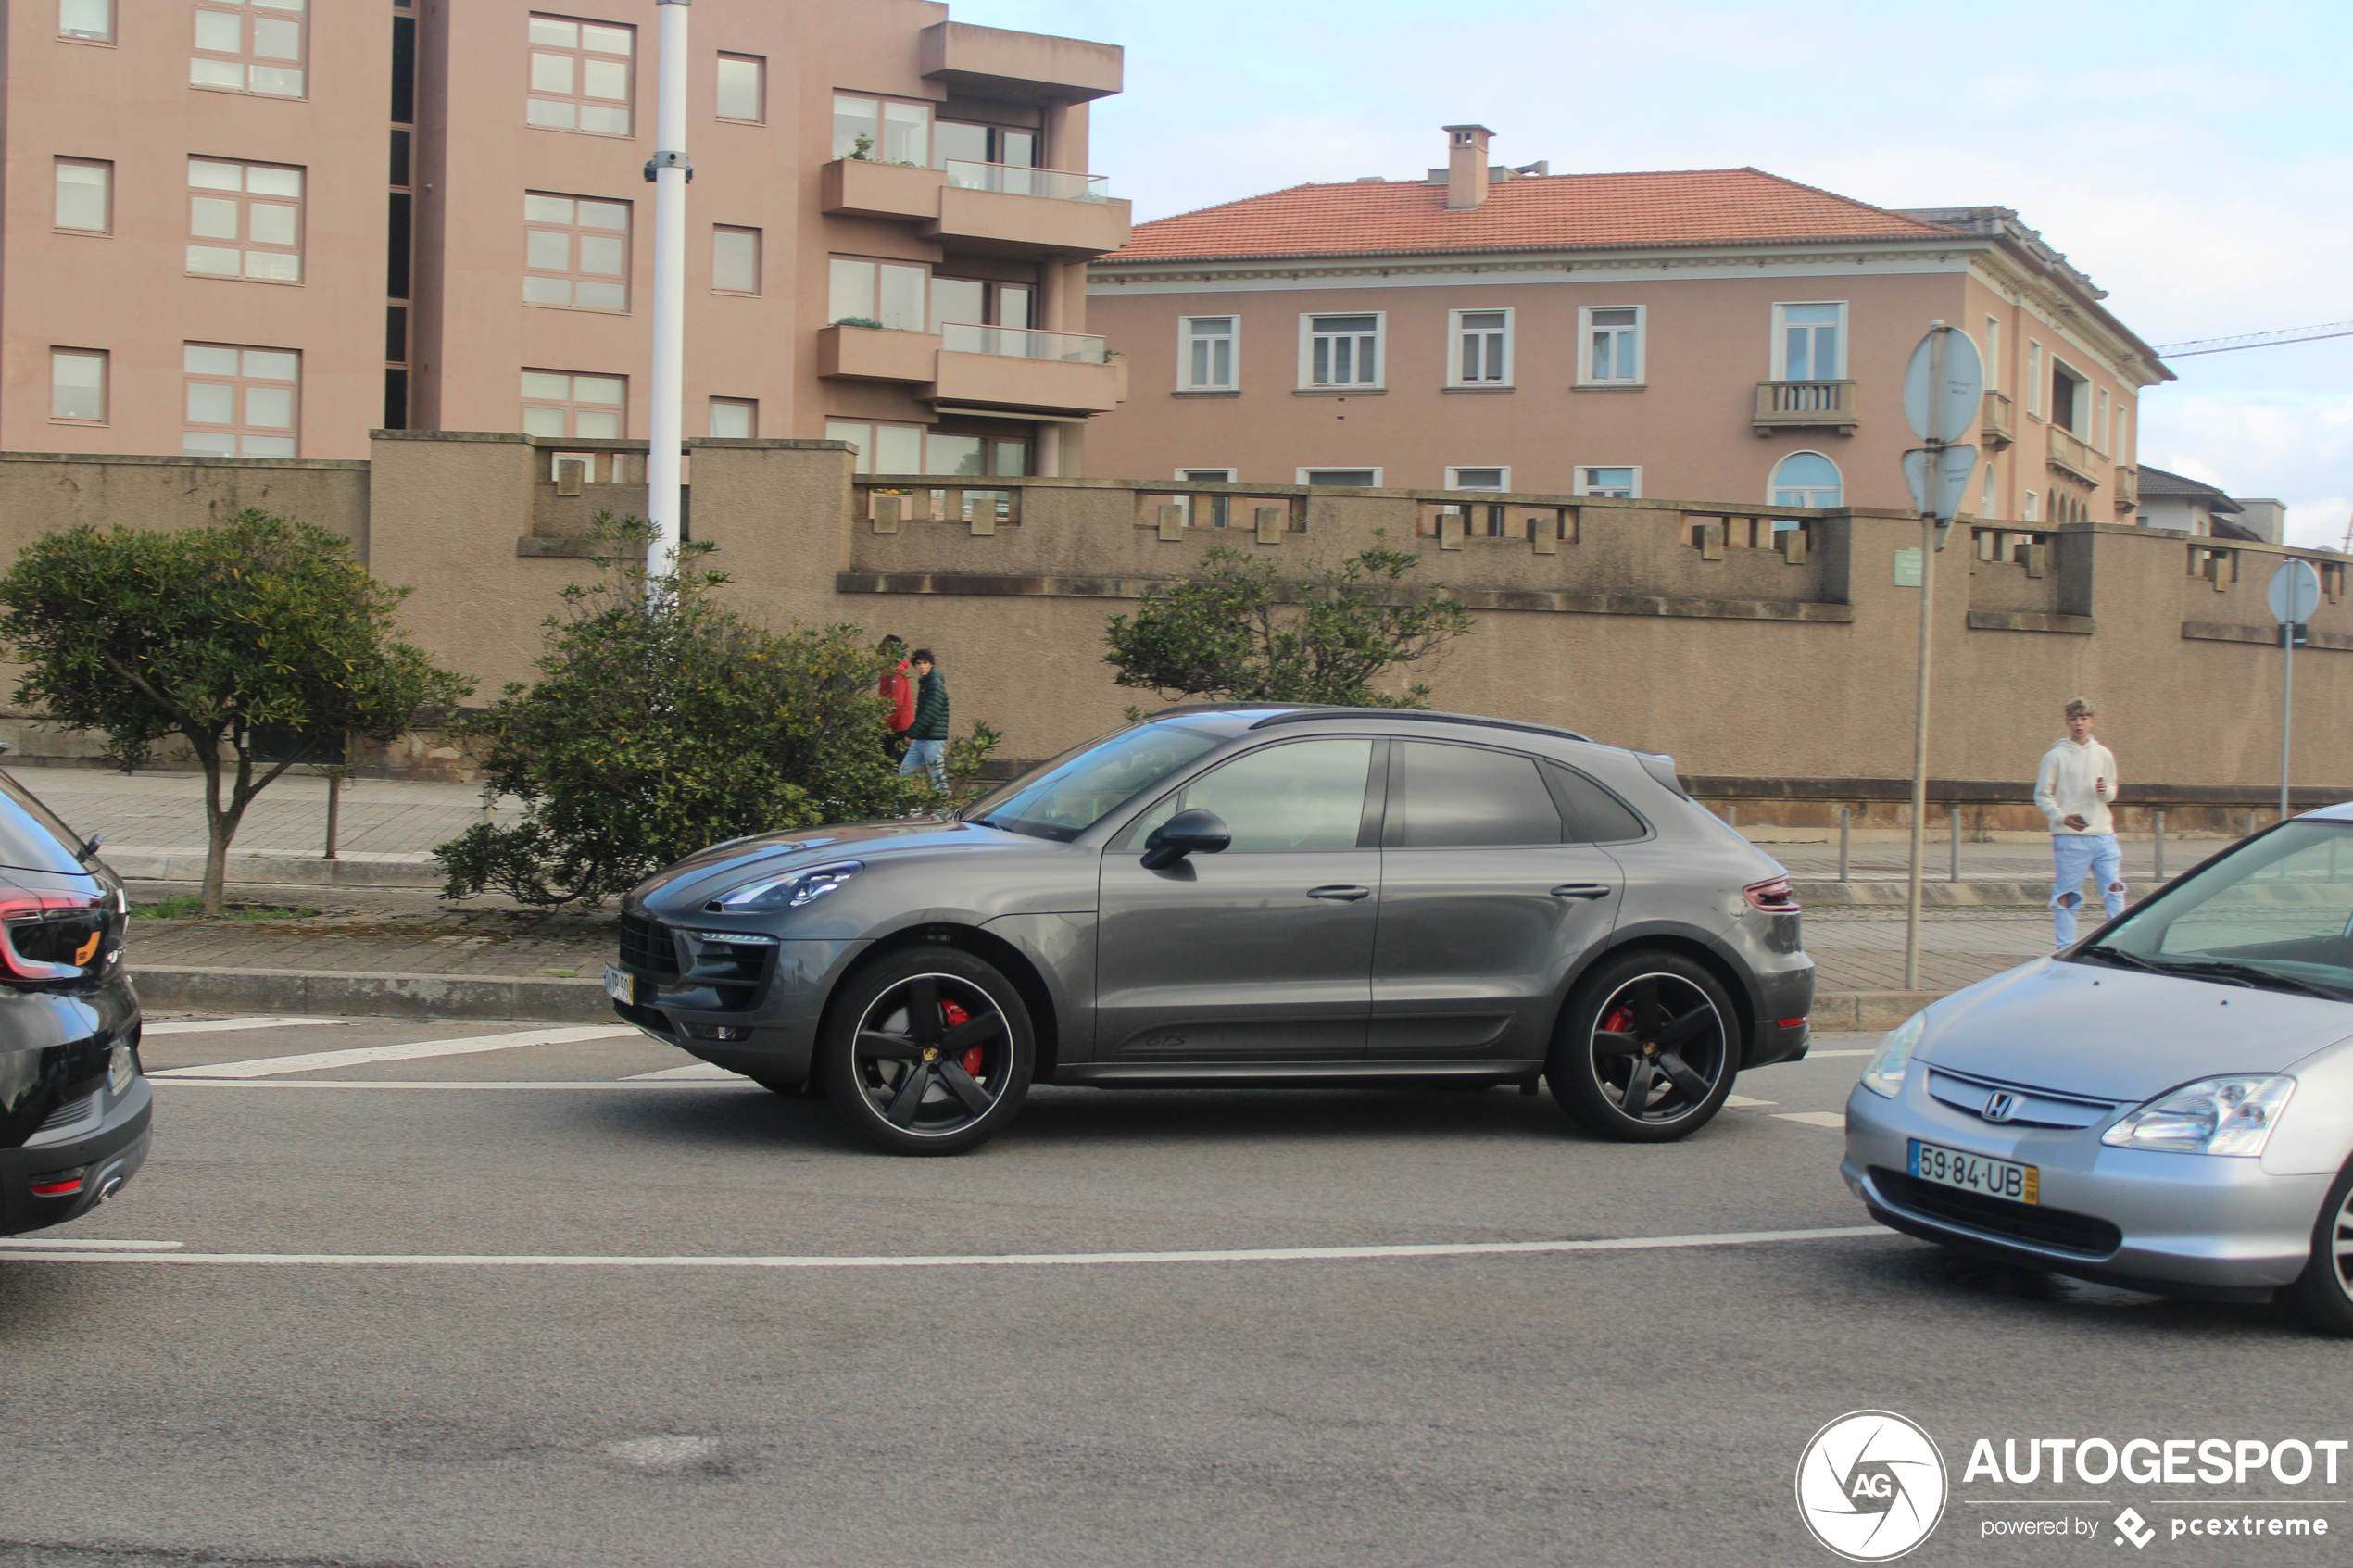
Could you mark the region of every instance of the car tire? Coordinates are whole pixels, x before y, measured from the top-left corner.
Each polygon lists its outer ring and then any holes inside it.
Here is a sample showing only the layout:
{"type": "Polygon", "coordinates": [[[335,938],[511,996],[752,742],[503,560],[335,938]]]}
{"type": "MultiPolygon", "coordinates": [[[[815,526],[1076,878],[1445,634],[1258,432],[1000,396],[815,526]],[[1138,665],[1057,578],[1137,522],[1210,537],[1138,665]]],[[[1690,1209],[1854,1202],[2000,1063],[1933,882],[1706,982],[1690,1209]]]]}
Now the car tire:
{"type": "Polygon", "coordinates": [[[994,966],[959,948],[929,945],[893,953],[849,977],[830,1005],[817,1042],[817,1074],[833,1110],[851,1128],[887,1152],[921,1156],[959,1155],[991,1138],[1016,1115],[1031,1081],[1035,1051],[1032,1022],[1017,988],[994,966]]]}
{"type": "Polygon", "coordinates": [[[1545,1073],[1556,1103],[1574,1122],[1592,1134],[1621,1142],[1664,1142],[1686,1137],[1714,1118],[1729,1094],[1739,1066],[1740,1028],[1737,1012],[1720,983],[1705,967],[1680,955],[1655,950],[1637,950],[1606,960],[1580,983],[1563,1012],[1545,1073]],[[1639,1096],[1641,1104],[1629,1110],[1628,1095],[1639,1096]]]}
{"type": "Polygon", "coordinates": [[[2333,1336],[2353,1338],[2353,1163],[2349,1163],[2331,1185],[2314,1224],[2310,1257],[2299,1278],[2283,1293],[2285,1305],[2308,1325],[2333,1336]]]}

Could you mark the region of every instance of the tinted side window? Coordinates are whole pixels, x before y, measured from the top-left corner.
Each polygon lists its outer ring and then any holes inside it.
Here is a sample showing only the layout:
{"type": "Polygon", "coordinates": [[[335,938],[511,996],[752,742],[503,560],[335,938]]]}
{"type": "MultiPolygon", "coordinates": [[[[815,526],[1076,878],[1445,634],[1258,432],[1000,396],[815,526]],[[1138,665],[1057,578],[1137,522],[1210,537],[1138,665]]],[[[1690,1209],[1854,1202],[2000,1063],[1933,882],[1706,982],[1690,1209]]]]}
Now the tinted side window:
{"type": "Polygon", "coordinates": [[[1368,738],[1332,738],[1268,746],[1222,764],[1149,810],[1126,834],[1131,840],[1149,834],[1179,809],[1205,809],[1225,821],[1232,839],[1227,854],[1356,848],[1363,822],[1373,742],[1368,738]]]}
{"type": "Polygon", "coordinates": [[[1386,843],[1399,848],[1527,846],[1563,843],[1563,820],[1531,758],[1478,747],[1424,742],[1395,743],[1386,843]]]}
{"type": "Polygon", "coordinates": [[[0,865],[31,870],[81,873],[88,871],[75,856],[70,829],[35,799],[6,778],[0,778],[0,865]]]}
{"type": "Polygon", "coordinates": [[[1585,775],[1557,764],[1548,764],[1543,771],[1572,825],[1572,836],[1579,842],[1607,844],[1633,841],[1648,836],[1650,827],[1626,805],[1585,775]]]}

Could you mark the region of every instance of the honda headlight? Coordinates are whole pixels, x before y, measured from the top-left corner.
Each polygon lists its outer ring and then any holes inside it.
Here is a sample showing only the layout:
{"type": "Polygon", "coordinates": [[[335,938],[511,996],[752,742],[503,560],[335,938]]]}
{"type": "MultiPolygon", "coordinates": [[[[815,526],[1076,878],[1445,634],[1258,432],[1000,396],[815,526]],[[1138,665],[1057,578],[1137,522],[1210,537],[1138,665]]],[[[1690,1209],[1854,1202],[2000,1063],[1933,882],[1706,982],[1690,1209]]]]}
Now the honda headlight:
{"type": "Polygon", "coordinates": [[[1883,1097],[1893,1098],[1898,1095],[1906,1076],[1913,1052],[1924,1031],[1925,1013],[1916,1013],[1885,1035],[1865,1069],[1861,1081],[1864,1086],[1883,1097]]]}
{"type": "Polygon", "coordinates": [[[850,860],[767,876],[731,890],[705,904],[708,912],[741,913],[799,909],[832,892],[862,870],[862,863],[850,860]]]}
{"type": "Polygon", "coordinates": [[[2202,1080],[2175,1088],[2127,1114],[2102,1134],[2103,1144],[2124,1148],[2239,1157],[2259,1156],[2296,1087],[2296,1080],[2284,1075],[2251,1075],[2202,1080]]]}

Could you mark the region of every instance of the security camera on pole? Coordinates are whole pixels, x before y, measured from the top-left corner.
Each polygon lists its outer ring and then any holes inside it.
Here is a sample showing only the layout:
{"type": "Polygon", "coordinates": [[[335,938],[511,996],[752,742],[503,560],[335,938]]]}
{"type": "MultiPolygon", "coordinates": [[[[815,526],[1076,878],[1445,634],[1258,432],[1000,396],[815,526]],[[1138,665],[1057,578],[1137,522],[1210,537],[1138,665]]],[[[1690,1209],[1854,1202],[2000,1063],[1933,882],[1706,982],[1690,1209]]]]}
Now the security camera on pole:
{"type": "Polygon", "coordinates": [[[1904,988],[1919,990],[1919,941],[1935,554],[1943,548],[1976,464],[1977,447],[1956,444],[1978,423],[1982,398],[1982,364],[1972,338],[1937,320],[1911,356],[1905,377],[1904,396],[1907,420],[1927,447],[1906,452],[1902,468],[1922,523],[1920,596],[1904,988]]]}
{"type": "Polygon", "coordinates": [[[682,519],[683,374],[686,185],[693,174],[686,153],[689,0],[655,0],[660,19],[657,106],[657,151],[644,168],[645,179],[656,185],[648,461],[649,575],[659,583],[673,575],[682,519]]]}
{"type": "Polygon", "coordinates": [[[2290,558],[2278,565],[2269,583],[2268,601],[2274,617],[2281,624],[2281,640],[2285,659],[2284,676],[2280,815],[2283,822],[2289,816],[2289,779],[2292,728],[2293,654],[2298,644],[2309,646],[2309,630],[2305,624],[2319,604],[2322,587],[2317,571],[2309,560],[2290,558]]]}

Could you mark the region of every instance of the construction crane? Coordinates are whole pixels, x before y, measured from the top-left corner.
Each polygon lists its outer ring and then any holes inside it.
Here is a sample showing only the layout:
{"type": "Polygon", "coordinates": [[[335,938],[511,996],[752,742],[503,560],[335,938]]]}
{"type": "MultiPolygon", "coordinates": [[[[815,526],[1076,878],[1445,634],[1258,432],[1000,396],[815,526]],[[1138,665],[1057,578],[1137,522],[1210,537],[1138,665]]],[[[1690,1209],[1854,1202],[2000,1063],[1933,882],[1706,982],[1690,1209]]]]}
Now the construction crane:
{"type": "Polygon", "coordinates": [[[2158,352],[2162,358],[2172,358],[2272,345],[2286,343],[2353,336],[2353,320],[2205,340],[2196,340],[2159,346],[2158,352]]]}

